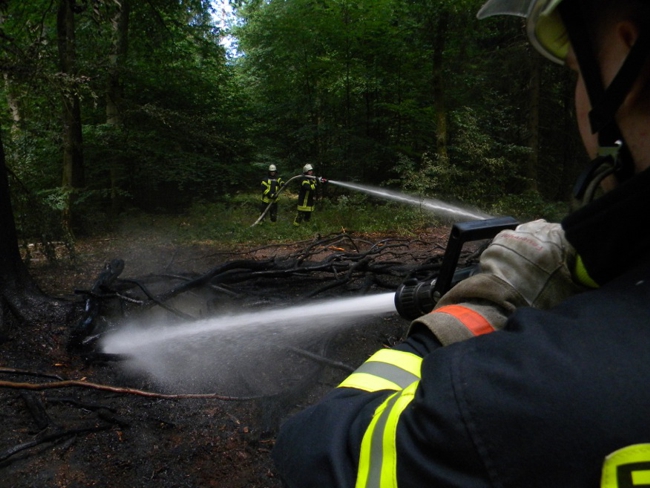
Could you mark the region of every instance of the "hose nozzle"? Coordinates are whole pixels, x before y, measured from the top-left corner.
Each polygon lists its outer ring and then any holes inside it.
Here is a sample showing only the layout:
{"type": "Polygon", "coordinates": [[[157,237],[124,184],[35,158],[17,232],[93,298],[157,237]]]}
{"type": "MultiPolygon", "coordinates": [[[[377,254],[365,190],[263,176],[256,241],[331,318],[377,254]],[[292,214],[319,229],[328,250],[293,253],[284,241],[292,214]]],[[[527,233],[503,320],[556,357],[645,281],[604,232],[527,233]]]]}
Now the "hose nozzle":
{"type": "Polygon", "coordinates": [[[511,217],[495,218],[454,224],[452,228],[439,273],[437,277],[420,280],[413,278],[408,278],[398,288],[395,295],[395,306],[400,316],[408,320],[413,320],[432,311],[436,304],[445,293],[459,282],[479,272],[479,265],[477,264],[457,269],[458,261],[464,243],[484,239],[491,239],[503,230],[513,229],[518,225],[518,221],[511,217]]]}

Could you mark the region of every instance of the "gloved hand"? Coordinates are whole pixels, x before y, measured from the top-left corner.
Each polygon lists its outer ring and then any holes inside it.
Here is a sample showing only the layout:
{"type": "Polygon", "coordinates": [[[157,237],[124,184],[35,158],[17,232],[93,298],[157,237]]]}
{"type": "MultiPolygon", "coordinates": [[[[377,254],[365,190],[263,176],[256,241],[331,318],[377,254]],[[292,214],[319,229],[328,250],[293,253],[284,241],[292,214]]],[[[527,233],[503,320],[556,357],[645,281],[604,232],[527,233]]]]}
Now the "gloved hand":
{"type": "Polygon", "coordinates": [[[566,240],[560,224],[548,223],[542,219],[517,226],[515,231],[509,230],[500,232],[480,257],[481,272],[461,282],[444,295],[431,313],[417,319],[412,323],[426,325],[442,344],[446,345],[478,335],[503,328],[508,317],[518,306],[530,306],[542,309],[551,308],[570,296],[586,289],[573,280],[570,271],[574,267],[575,251],[566,240]]]}
{"type": "Polygon", "coordinates": [[[323,177],[318,177],[317,180],[318,182],[323,184],[328,182],[328,180],[323,177]]]}

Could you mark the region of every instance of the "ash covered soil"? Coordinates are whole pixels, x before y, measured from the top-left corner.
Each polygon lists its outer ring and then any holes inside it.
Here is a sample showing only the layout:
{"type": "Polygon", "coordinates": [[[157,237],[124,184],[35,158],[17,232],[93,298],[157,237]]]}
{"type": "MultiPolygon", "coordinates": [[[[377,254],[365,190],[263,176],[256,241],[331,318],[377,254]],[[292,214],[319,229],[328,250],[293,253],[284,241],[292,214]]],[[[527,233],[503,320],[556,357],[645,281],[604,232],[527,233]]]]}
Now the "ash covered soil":
{"type": "MultiPolygon", "coordinates": [[[[46,323],[11,329],[0,345],[0,380],[7,383],[47,384],[70,380],[136,391],[112,391],[76,386],[36,389],[0,387],[0,418],[3,434],[0,440],[0,487],[176,487],[273,488],[283,486],[274,469],[270,455],[281,420],[321,398],[375,351],[394,344],[402,338],[409,324],[394,311],[356,319],[351,325],[309,335],[308,343],[288,342],[285,349],[272,346],[281,353],[271,358],[274,367],[270,367],[259,340],[251,351],[243,333],[228,351],[215,346],[215,355],[201,373],[216,380],[212,383],[193,382],[161,383],[150,375],[126,369],[121,361],[90,362],[65,350],[71,325],[56,327],[46,323]],[[163,394],[215,393],[229,398],[164,398],[146,393],[163,394]],[[230,363],[228,382],[220,383],[221,363],[230,363]]],[[[121,278],[138,277],[163,271],[200,273],[234,259],[261,260],[289,255],[307,246],[310,242],[222,251],[209,244],[176,245],[163,237],[130,233],[77,240],[74,259],[64,255],[53,265],[33,253],[29,271],[46,294],[80,301],[78,290],[89,290],[107,262],[118,257],[126,262],[121,278]]],[[[321,261],[334,252],[361,252],[379,242],[399,244],[376,259],[414,264],[444,250],[450,230],[446,227],[425,229],[415,239],[380,235],[358,235],[317,248],[307,259],[321,261]]],[[[243,306],[247,310],[262,314],[269,304],[289,307],[306,303],[306,292],[333,279],[332,275],[307,274],[286,279],[259,279],[247,284],[257,297],[243,306]]],[[[357,282],[330,289],[312,300],[333,299],[391,291],[367,282],[362,288],[357,282]]],[[[216,342],[231,340],[217,336],[216,342]]],[[[182,370],[186,364],[172,364],[182,370]]]]}

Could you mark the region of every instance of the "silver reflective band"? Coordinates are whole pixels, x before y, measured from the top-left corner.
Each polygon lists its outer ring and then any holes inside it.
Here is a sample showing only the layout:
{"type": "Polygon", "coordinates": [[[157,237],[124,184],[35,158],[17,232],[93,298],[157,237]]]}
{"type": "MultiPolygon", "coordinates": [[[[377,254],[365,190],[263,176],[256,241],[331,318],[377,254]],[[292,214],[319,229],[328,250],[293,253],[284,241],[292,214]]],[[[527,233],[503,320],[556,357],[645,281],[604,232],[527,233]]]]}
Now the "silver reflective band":
{"type": "Polygon", "coordinates": [[[373,361],[362,364],[354,373],[367,373],[385,379],[394,383],[403,389],[419,379],[419,377],[409,372],[398,366],[381,362],[373,361]]]}

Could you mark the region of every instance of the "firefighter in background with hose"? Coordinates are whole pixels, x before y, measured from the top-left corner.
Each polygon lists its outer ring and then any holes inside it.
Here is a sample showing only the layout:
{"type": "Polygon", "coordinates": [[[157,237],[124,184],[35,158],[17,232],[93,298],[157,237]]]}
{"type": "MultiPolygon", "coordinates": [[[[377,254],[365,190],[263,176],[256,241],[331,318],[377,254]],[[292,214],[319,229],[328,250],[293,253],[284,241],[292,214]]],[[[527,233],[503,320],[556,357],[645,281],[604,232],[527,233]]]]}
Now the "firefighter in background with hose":
{"type": "Polygon", "coordinates": [[[441,298],[432,312],[414,321],[405,340],[392,349],[381,349],[321,401],[287,420],[280,430],[273,453],[278,472],[289,487],[482,487],[545,488],[650,486],[650,424],[647,417],[650,393],[650,232],[650,0],[489,0],[479,12],[479,18],[502,14],[524,16],[531,44],[545,56],[577,73],[575,105],[580,134],[592,162],[580,178],[574,192],[584,205],[557,224],[537,220],[498,234],[480,258],[481,272],[459,283],[441,298]]]}
{"type": "Polygon", "coordinates": [[[300,187],[297,206],[297,213],[293,223],[294,226],[300,226],[302,222],[309,222],[314,209],[317,183],[325,183],[328,181],[321,177],[315,177],[313,167],[311,164],[305,164],[303,168],[303,176],[300,182],[300,187]]]}
{"type": "Polygon", "coordinates": [[[277,213],[278,205],[277,200],[279,191],[284,183],[282,179],[278,174],[276,165],[272,164],[268,168],[268,175],[261,183],[262,190],[261,205],[261,214],[264,214],[268,206],[269,208],[268,212],[271,222],[275,223],[277,220],[277,213]]]}

